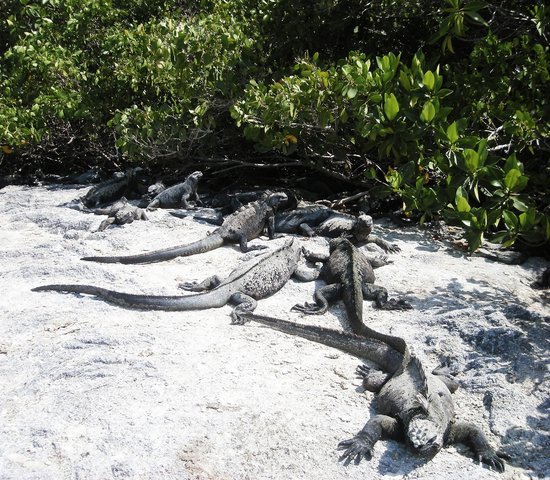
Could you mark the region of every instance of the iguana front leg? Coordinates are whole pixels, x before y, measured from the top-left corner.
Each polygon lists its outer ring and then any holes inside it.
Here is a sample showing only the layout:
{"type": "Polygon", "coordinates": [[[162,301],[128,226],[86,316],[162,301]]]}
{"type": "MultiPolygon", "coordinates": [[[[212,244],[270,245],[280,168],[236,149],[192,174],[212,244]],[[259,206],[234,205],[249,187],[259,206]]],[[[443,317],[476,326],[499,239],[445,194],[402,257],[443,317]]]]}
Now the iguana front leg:
{"type": "Polygon", "coordinates": [[[329,303],[337,300],[342,297],[342,286],[339,282],[334,284],[330,284],[316,290],[314,294],[314,299],[316,303],[297,304],[292,307],[291,311],[298,311],[307,314],[324,314],[328,309],[329,303]]]}
{"type": "Polygon", "coordinates": [[[367,237],[366,243],[373,243],[377,245],[382,248],[386,252],[393,253],[397,253],[401,251],[400,247],[396,244],[393,244],[375,235],[371,234],[367,237]]]}
{"type": "Polygon", "coordinates": [[[494,450],[490,445],[486,437],[477,425],[466,423],[456,423],[451,426],[450,433],[446,444],[464,443],[472,448],[478,461],[486,464],[491,468],[499,472],[504,472],[505,466],[503,459],[509,457],[501,452],[494,450]]]}
{"type": "Polygon", "coordinates": [[[268,236],[269,239],[273,239],[276,238],[275,225],[275,216],[273,210],[271,210],[266,213],[266,224],[268,236]]]}
{"type": "Polygon", "coordinates": [[[246,235],[242,234],[239,238],[239,242],[240,250],[244,253],[245,253],[256,250],[260,250],[268,248],[267,246],[259,245],[252,246],[248,246],[248,241],[246,235]]]}
{"type": "Polygon", "coordinates": [[[384,415],[376,415],[371,418],[360,432],[356,436],[351,439],[339,442],[337,449],[346,451],[340,456],[339,461],[344,461],[344,465],[348,465],[353,459],[355,464],[359,464],[362,458],[370,461],[372,454],[372,450],[376,442],[381,439],[391,439],[398,440],[403,437],[403,431],[398,421],[394,418],[384,415]]]}
{"type": "Polygon", "coordinates": [[[108,218],[101,222],[101,223],[96,231],[97,232],[104,231],[108,226],[113,224],[115,221],[115,217],[108,217],[108,218]]]}

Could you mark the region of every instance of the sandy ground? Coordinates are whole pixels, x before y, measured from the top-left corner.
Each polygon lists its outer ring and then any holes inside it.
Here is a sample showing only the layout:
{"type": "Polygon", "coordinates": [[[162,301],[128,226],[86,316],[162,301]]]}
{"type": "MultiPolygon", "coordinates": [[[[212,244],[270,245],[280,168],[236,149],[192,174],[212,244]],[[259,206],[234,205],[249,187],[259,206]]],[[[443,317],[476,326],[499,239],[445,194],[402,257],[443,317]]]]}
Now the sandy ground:
{"type": "MultiPolygon", "coordinates": [[[[48,283],[90,283],[122,291],[155,294],[178,294],[177,281],[200,280],[215,273],[225,275],[252,254],[243,255],[234,247],[226,247],[204,254],[151,265],[94,264],[78,260],[90,254],[135,253],[189,242],[202,237],[214,227],[189,219],[176,219],[161,209],[150,214],[150,220],[93,233],[103,218],[59,206],[85,193],[88,188],[9,186],[0,192],[0,479],[12,479],[378,479],[382,477],[436,479],[545,478],[550,476],[549,294],[528,287],[546,263],[536,257],[517,267],[465,256],[415,228],[397,229],[387,222],[377,226],[378,233],[401,246],[402,253],[392,255],[393,263],[377,270],[377,282],[389,288],[391,295],[408,299],[416,309],[405,312],[380,312],[365,303],[365,319],[373,328],[404,337],[430,369],[446,360],[456,372],[461,387],[454,396],[459,419],[479,423],[494,445],[512,456],[503,475],[476,464],[466,447],[459,445],[444,449],[429,463],[414,457],[405,446],[392,441],[377,443],[372,461],[346,467],[338,462],[337,442],[354,436],[373,413],[373,395],[363,391],[355,374],[358,359],[338,351],[253,324],[230,326],[230,307],[181,313],[137,311],[113,306],[89,296],[29,291],[32,287],[48,283]]],[[[344,308],[336,304],[324,316],[305,316],[289,311],[292,305],[310,300],[316,284],[290,281],[278,294],[259,302],[258,313],[339,329],[346,326],[344,308]]],[[[326,239],[303,240],[310,251],[327,249],[326,239]]],[[[260,238],[252,243],[278,245],[285,240],[260,238]]]]}

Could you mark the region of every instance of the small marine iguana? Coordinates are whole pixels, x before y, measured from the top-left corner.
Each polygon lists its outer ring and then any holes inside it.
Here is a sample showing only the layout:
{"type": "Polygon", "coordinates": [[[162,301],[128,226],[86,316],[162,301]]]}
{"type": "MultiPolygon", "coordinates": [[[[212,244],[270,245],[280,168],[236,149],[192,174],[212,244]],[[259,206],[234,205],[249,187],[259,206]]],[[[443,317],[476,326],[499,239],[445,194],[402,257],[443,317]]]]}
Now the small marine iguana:
{"type": "Polygon", "coordinates": [[[207,237],[192,243],[146,253],[126,256],[84,257],[82,260],[106,263],[141,264],[165,261],[181,256],[188,256],[213,250],[222,246],[225,242],[238,243],[242,252],[267,248],[263,246],[248,246],[247,242],[259,236],[267,225],[269,239],[273,239],[275,235],[273,223],[274,210],[282,201],[286,200],[286,195],[279,192],[269,194],[264,199],[247,205],[227,217],[222,226],[218,228],[207,237]]]}
{"type": "Polygon", "coordinates": [[[311,271],[300,265],[301,247],[296,239],[288,239],[283,246],[248,261],[231,272],[225,279],[221,280],[216,276],[211,277],[200,283],[193,282],[181,284],[180,287],[186,290],[198,292],[209,290],[208,292],[184,296],[158,296],[123,293],[91,285],[65,284],[57,284],[41,286],[31,289],[35,291],[54,291],[94,295],[112,303],[125,307],[149,310],[184,311],[218,308],[230,303],[237,304],[230,316],[236,321],[241,313],[252,312],[257,306],[256,300],[268,297],[282,288],[292,275],[302,278],[307,278],[311,271]]]}
{"type": "Polygon", "coordinates": [[[147,206],[148,209],[158,208],[159,207],[163,208],[182,207],[188,209],[189,207],[189,200],[194,198],[196,203],[199,204],[200,200],[197,191],[198,183],[203,174],[201,171],[195,171],[186,178],[184,182],[169,187],[157,194],[147,206]]]}
{"type": "Polygon", "coordinates": [[[144,171],[141,167],[137,167],[128,170],[124,173],[115,174],[112,178],[93,187],[79,200],[88,208],[96,207],[100,205],[118,200],[122,196],[128,196],[133,190],[137,190],[137,186],[139,177],[144,171]]]}
{"type": "Polygon", "coordinates": [[[131,223],[135,220],[149,220],[144,210],[129,204],[127,198],[123,197],[108,208],[96,209],[93,212],[98,215],[108,215],[108,218],[101,223],[97,230],[98,231],[104,231],[108,226],[113,224],[120,225],[131,223]]]}
{"type": "Polygon", "coordinates": [[[316,326],[298,324],[274,318],[247,313],[234,320],[234,324],[242,324],[248,321],[255,321],[276,330],[308,339],[375,362],[382,368],[384,372],[373,372],[363,364],[358,367],[357,372],[363,379],[364,389],[377,393],[377,415],[372,417],[355,437],[339,443],[337,448],[344,451],[339,460],[348,465],[353,459],[356,465],[364,458],[370,460],[374,446],[379,439],[389,439],[406,442],[415,453],[426,458],[431,458],[442,448],[455,443],[465,443],[471,447],[477,460],[500,472],[504,471],[505,465],[502,459],[508,457],[502,453],[494,450],[481,430],[477,425],[456,421],[452,395],[459,385],[446,374],[444,369],[437,369],[430,373],[426,371],[418,358],[411,354],[403,338],[382,334],[365,326],[362,335],[351,334],[316,326]]]}
{"type": "Polygon", "coordinates": [[[312,304],[308,303],[301,305],[297,304],[291,309],[308,314],[322,314],[327,311],[329,302],[343,298],[350,326],[355,333],[362,334],[362,330],[365,326],[363,322],[363,299],[374,300],[377,308],[388,310],[397,310],[412,309],[411,305],[401,300],[397,301],[393,299],[388,300],[388,293],[385,288],[374,284],[375,276],[371,263],[350,241],[344,238],[330,240],[329,247],[331,253],[328,257],[320,255],[310,255],[308,259],[325,262],[318,275],[326,281],[327,285],[315,291],[314,298],[316,303],[312,304]]]}
{"type": "Polygon", "coordinates": [[[396,252],[400,250],[398,246],[372,234],[373,226],[373,220],[371,216],[361,213],[358,217],[333,210],[323,205],[314,204],[303,206],[288,212],[280,212],[275,215],[275,227],[278,232],[287,233],[298,233],[310,237],[315,235],[333,238],[344,236],[356,243],[375,243],[387,252],[396,252]]]}
{"type": "Polygon", "coordinates": [[[533,282],[532,282],[530,286],[535,289],[549,289],[550,287],[550,267],[547,267],[542,273],[539,279],[538,279],[533,282]]]}

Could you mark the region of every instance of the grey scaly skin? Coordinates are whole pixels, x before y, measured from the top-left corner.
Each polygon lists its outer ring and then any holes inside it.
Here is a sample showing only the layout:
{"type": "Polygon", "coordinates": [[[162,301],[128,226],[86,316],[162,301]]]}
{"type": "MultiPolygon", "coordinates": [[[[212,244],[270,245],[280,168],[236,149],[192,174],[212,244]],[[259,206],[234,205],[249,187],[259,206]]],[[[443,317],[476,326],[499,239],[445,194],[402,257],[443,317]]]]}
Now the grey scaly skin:
{"type": "Polygon", "coordinates": [[[338,449],[344,451],[340,458],[346,466],[353,460],[357,465],[363,458],[370,460],[374,446],[379,439],[391,439],[404,442],[417,454],[430,459],[442,448],[455,443],[464,443],[470,446],[479,461],[500,472],[504,471],[505,465],[502,459],[507,457],[494,450],[479,427],[473,424],[456,421],[452,394],[459,385],[442,371],[435,370],[431,373],[426,372],[418,358],[411,355],[405,341],[399,337],[382,334],[365,326],[362,336],[309,325],[302,325],[274,318],[252,314],[244,314],[233,323],[242,324],[249,321],[258,322],[273,329],[320,343],[377,363],[384,372],[374,372],[363,364],[358,367],[358,373],[363,379],[364,388],[377,394],[377,415],[372,417],[355,437],[339,443],[338,449]]]}
{"type": "Polygon", "coordinates": [[[100,215],[108,215],[108,218],[103,221],[98,228],[97,231],[102,231],[112,224],[121,225],[131,223],[135,220],[149,220],[144,210],[129,204],[126,198],[122,197],[119,201],[115,202],[111,207],[94,210],[94,213],[100,215]]]}
{"type": "Polygon", "coordinates": [[[363,299],[374,300],[377,308],[389,310],[403,310],[412,308],[408,303],[401,300],[397,301],[393,299],[388,300],[388,293],[385,288],[374,284],[375,276],[371,263],[349,240],[342,238],[330,240],[330,254],[328,258],[321,256],[314,256],[314,260],[325,261],[318,275],[324,279],[327,285],[316,290],[314,297],[316,304],[294,305],[293,310],[308,314],[324,314],[328,309],[329,303],[342,298],[344,302],[349,323],[353,331],[358,334],[362,334],[364,326],[363,319],[363,299]]]}
{"type": "Polygon", "coordinates": [[[137,167],[128,170],[123,174],[114,175],[112,178],[93,187],[81,198],[82,203],[89,208],[96,207],[100,205],[118,200],[121,196],[126,195],[137,187],[138,177],[143,171],[142,167],[137,167]]]}
{"type": "Polygon", "coordinates": [[[258,237],[267,225],[268,235],[270,239],[275,237],[273,221],[274,211],[279,204],[286,199],[286,195],[280,192],[270,194],[265,198],[259,201],[250,203],[227,217],[221,227],[217,228],[213,233],[206,237],[193,243],[136,255],[122,256],[85,257],[81,260],[107,263],[142,264],[166,261],[181,256],[188,256],[213,250],[220,247],[226,243],[238,243],[242,252],[266,248],[262,246],[248,247],[248,241],[258,237]]]}
{"type": "Polygon", "coordinates": [[[398,252],[400,247],[372,234],[373,226],[372,217],[363,213],[358,216],[351,215],[333,210],[323,205],[316,204],[299,207],[291,211],[277,213],[275,217],[275,227],[278,232],[289,233],[298,233],[310,237],[314,235],[335,238],[344,236],[355,243],[375,243],[387,252],[398,252]]]}
{"type": "Polygon", "coordinates": [[[256,300],[268,297],[282,288],[292,275],[303,278],[308,275],[308,271],[300,267],[301,248],[297,240],[289,238],[283,246],[248,261],[231,272],[225,279],[221,280],[216,276],[207,279],[201,283],[185,283],[180,286],[186,290],[206,293],[199,293],[195,295],[177,296],[152,296],[119,292],[91,285],[59,284],[41,286],[31,289],[35,291],[54,291],[94,295],[104,300],[124,307],[151,310],[181,311],[198,310],[221,307],[229,303],[237,304],[231,315],[235,321],[241,313],[251,312],[255,309],[257,304],[256,300]]]}
{"type": "Polygon", "coordinates": [[[190,208],[189,203],[193,198],[198,205],[200,202],[197,191],[198,183],[203,175],[201,171],[195,171],[186,178],[184,182],[177,184],[165,189],[156,195],[153,199],[147,206],[148,209],[159,208],[173,208],[182,207],[187,209],[190,208]]]}

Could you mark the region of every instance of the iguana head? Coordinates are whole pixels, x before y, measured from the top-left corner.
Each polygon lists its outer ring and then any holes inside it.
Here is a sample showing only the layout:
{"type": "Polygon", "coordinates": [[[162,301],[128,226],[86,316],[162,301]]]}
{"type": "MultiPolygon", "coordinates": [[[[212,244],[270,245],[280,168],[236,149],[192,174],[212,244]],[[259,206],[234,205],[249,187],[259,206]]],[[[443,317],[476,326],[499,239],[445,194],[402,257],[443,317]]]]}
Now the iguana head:
{"type": "Polygon", "coordinates": [[[430,457],[434,455],[443,447],[444,441],[444,436],[445,432],[438,423],[427,417],[422,415],[420,415],[413,418],[409,423],[407,431],[407,440],[413,450],[418,454],[424,457],[430,457]]]}
{"type": "Polygon", "coordinates": [[[353,234],[358,242],[366,241],[368,237],[372,232],[373,228],[373,220],[371,216],[363,213],[357,217],[357,222],[354,228],[353,234]]]}
{"type": "Polygon", "coordinates": [[[270,206],[275,208],[279,206],[281,204],[288,201],[288,196],[283,192],[275,192],[269,194],[266,201],[270,206]]]}
{"type": "Polygon", "coordinates": [[[201,178],[203,175],[204,174],[200,171],[195,171],[188,176],[197,180],[201,178]]]}
{"type": "Polygon", "coordinates": [[[407,425],[407,438],[408,442],[414,451],[420,455],[426,457],[434,456],[443,446],[446,440],[449,428],[454,416],[454,411],[452,401],[450,394],[446,388],[440,390],[436,389],[428,394],[427,384],[423,392],[417,394],[416,399],[417,407],[411,411],[412,416],[407,425]]]}

